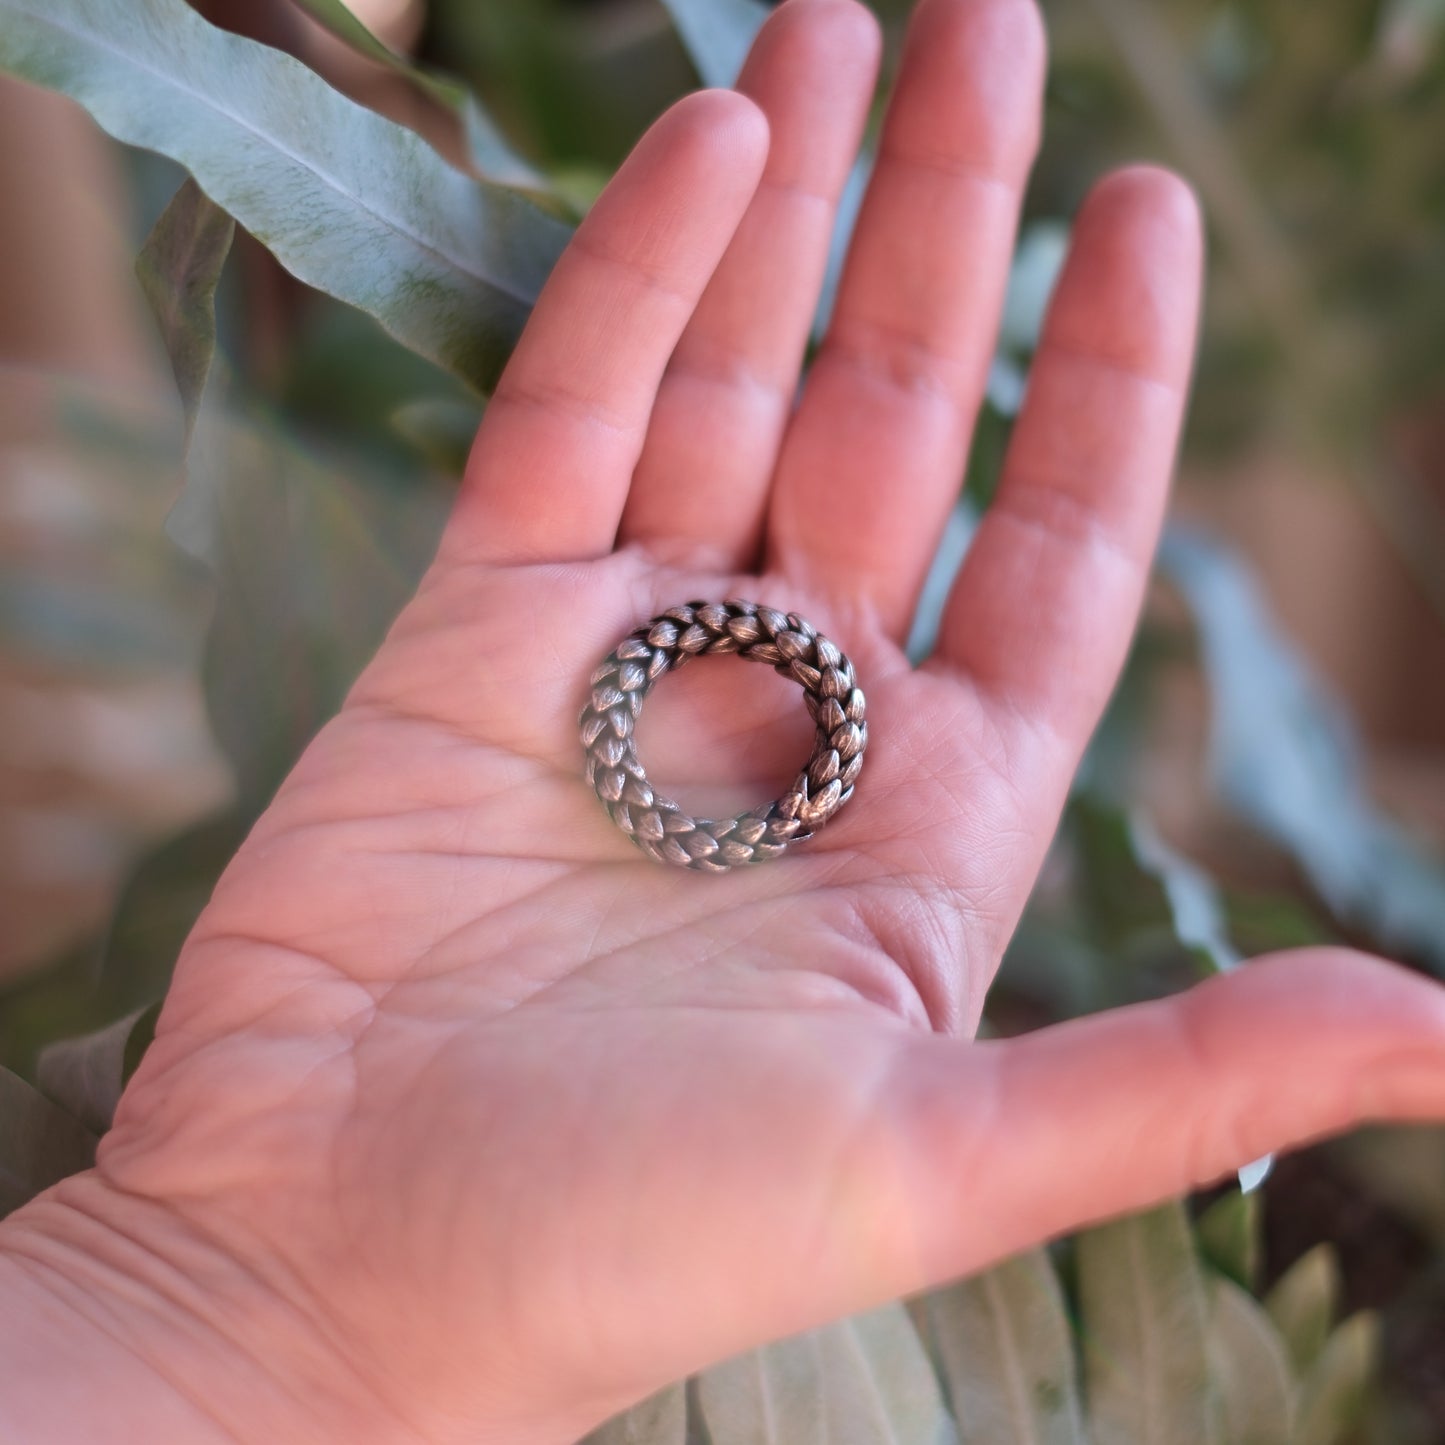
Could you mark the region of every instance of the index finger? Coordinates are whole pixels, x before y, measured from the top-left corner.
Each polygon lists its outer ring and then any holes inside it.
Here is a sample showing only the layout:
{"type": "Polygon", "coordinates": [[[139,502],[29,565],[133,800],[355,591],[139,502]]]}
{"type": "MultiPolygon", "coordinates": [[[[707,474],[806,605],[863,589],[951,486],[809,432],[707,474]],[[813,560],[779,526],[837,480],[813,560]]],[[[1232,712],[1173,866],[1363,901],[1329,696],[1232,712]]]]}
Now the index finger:
{"type": "Polygon", "coordinates": [[[768,149],[767,119],[751,101],[731,91],[704,91],[678,103],[648,131],[590,211],[551,274],[485,412],[443,546],[444,553],[475,562],[572,561],[610,552],[666,363],[758,184],[768,149]]]}

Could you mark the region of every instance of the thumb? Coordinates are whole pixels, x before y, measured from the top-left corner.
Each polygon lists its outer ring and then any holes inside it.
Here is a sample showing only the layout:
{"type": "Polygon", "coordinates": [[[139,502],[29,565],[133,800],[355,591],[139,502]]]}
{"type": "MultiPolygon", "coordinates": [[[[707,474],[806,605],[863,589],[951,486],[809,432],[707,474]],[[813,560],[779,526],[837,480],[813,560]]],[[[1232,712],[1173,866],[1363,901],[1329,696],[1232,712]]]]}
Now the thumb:
{"type": "Polygon", "coordinates": [[[1445,1119],[1445,989],[1400,967],[1345,950],[1311,949],[1266,958],[1174,997],[1065,1023],[1016,1039],[982,1043],[965,1050],[942,1038],[908,1051],[903,1089],[913,1113],[907,1154],[917,1199],[931,1205],[918,1213],[920,1286],[971,1271],[1053,1236],[1184,1193],[1258,1158],[1368,1121],[1445,1119]]]}

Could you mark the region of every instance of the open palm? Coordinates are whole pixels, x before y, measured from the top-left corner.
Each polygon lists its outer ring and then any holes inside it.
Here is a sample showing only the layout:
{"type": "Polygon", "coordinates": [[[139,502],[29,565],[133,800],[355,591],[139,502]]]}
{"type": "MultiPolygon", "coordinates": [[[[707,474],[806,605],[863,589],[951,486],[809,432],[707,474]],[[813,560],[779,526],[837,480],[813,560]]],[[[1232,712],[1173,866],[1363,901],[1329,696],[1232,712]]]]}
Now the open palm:
{"type": "MultiPolygon", "coordinates": [[[[1043,58],[1040,24],[1026,0],[922,0],[826,341],[795,404],[797,378],[839,192],[857,143],[877,63],[874,24],[852,0],[789,0],[762,31],[739,88],[682,102],[645,137],[559,263],[486,417],[440,556],[341,714],[314,743],[228,872],[183,955],[155,1042],[103,1147],[99,1172],[58,1196],[167,1263],[163,1300],[229,1351],[195,1370],[193,1398],[235,1438],[565,1441],[667,1381],[741,1348],[969,1271],[1066,1228],[1177,1192],[1270,1150],[1371,1114],[1445,1114],[1445,1009],[1430,986],[1378,963],[1324,952],[1268,962],[1175,999],[1005,1042],[971,1043],[985,992],[1044,855],[1080,754],[1124,657],[1160,522],[1192,350],[1200,247],[1190,194],[1167,173],[1139,168],[1106,179],[1082,209],[1001,486],[949,601],[935,657],[915,671],[899,647],[960,474],[991,351],[1021,191],[1036,139],[1043,58]],[[868,696],[872,743],[855,799],[825,830],[777,863],[710,877],[649,862],[610,824],[584,780],[575,723],[593,665],[635,624],[687,598],[732,595],[804,614],[849,653],[868,696]]],[[[800,765],[811,732],[797,692],[765,670],[718,658],[664,681],[646,710],[643,755],[689,806],[730,810],[774,796],[800,765]]],[[[39,1210],[22,1217],[48,1248],[70,1227],[39,1210]]]]}

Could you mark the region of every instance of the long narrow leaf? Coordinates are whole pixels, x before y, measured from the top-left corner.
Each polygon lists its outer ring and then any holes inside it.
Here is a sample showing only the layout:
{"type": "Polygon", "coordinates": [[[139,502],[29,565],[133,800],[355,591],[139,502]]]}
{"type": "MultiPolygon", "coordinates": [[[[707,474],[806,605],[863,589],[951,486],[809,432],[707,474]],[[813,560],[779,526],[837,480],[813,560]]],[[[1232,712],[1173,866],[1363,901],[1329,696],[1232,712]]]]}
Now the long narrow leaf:
{"type": "Polygon", "coordinates": [[[1251,1295],[1225,1278],[1212,1281],[1208,1341],[1210,1365],[1220,1405],[1225,1445],[1284,1445],[1293,1438],[1298,1389],[1289,1367],[1285,1345],[1265,1311],[1251,1295]]]}
{"type": "Polygon", "coordinates": [[[1077,1243],[1077,1265],[1085,1351],[1089,1429],[1094,1445],[1214,1445],[1218,1437],[1206,1342],[1207,1311],[1204,1284],[1182,1206],[1173,1203],[1145,1214],[1110,1223],[1081,1235],[1077,1243]]]}
{"type": "Polygon", "coordinates": [[[36,1078],[47,1095],[98,1135],[108,1130],[123,1088],[153,1036],[160,1005],[154,1004],[131,1012],[115,1022],[87,1035],[61,1040],[45,1048],[39,1056],[36,1078]]]}
{"type": "Polygon", "coordinates": [[[1297,1260],[1274,1285],[1265,1299],[1265,1306],[1286,1344],[1293,1364],[1302,1373],[1312,1368],[1322,1351],[1331,1329],[1341,1290],[1339,1265],[1333,1247],[1322,1243],[1297,1260]]]}
{"type": "Polygon", "coordinates": [[[499,184],[539,191],[547,189],[547,180],[510,146],[468,86],[461,81],[417,64],[376,36],[342,0],[292,0],[311,18],[362,56],[402,76],[460,119],[474,165],[480,175],[499,184]]]}
{"type": "Polygon", "coordinates": [[[1247,1290],[1255,1288],[1262,1248],[1262,1227],[1260,1197],[1258,1193],[1232,1190],[1213,1203],[1194,1223],[1200,1253],[1214,1268],[1247,1290]]]}
{"type": "Polygon", "coordinates": [[[685,1389],[682,1384],[675,1384],[593,1431],[581,1445],[685,1445],[687,1434],[687,1413],[685,1389]]]}
{"type": "Polygon", "coordinates": [[[1239,958],[1228,937],[1228,925],[1217,886],[1205,871],[1166,845],[1142,810],[1128,806],[1087,785],[1078,788],[1070,801],[1069,820],[1079,839],[1084,887],[1095,925],[1120,944],[1136,932],[1167,929],[1182,947],[1221,971],[1233,966],[1239,958]]]}
{"type": "MultiPolygon", "coordinates": [[[[662,0],[703,84],[722,88],[734,85],[755,37],[769,16],[770,8],[759,0],[662,0]]],[[[875,161],[873,145],[867,142],[851,170],[839,200],[827,262],[812,329],[814,340],[821,339],[830,318],[851,239],[875,161]]]]}
{"type": "Polygon", "coordinates": [[[754,1351],[709,1370],[698,1381],[698,1401],[711,1445],[948,1445],[956,1439],[933,1369],[905,1309],[896,1305],[754,1351]]]}
{"type": "Polygon", "coordinates": [[[689,56],[705,86],[729,87],[734,84],[754,39],[769,15],[770,8],[760,0],[663,0],[689,56]]]}
{"type": "Polygon", "coordinates": [[[185,449],[189,448],[216,347],[215,295],[236,228],[233,218],[210,200],[192,179],[187,179],[161,214],[137,257],[136,270],[142,289],[156,318],[183,405],[185,449]]]}
{"type": "Polygon", "coordinates": [[[343,475],[284,435],[206,409],[188,483],[166,523],[173,540],[213,571],[217,597],[202,667],[206,701],[216,739],[235,770],[239,808],[251,818],[264,806],[317,729],[331,717],[414,589],[434,549],[452,489],[433,478],[416,477],[401,489],[360,465],[343,475]]]}
{"type": "Polygon", "coordinates": [[[94,1161],[96,1137],[68,1113],[14,1073],[0,1067],[0,1218],[63,1178],[89,1168],[94,1161]]]}
{"type": "Polygon", "coordinates": [[[1379,1317],[1370,1312],[1360,1312],[1350,1317],[1332,1333],[1304,1383],[1295,1445],[1342,1445],[1360,1418],[1377,1365],[1380,1345],[1379,1317]]]}
{"type": "Polygon", "coordinates": [[[1084,1435],[1072,1337],[1059,1284],[1048,1255],[1039,1249],[924,1298],[922,1310],[944,1379],[962,1445],[1082,1445],[1084,1435]]]}
{"type": "Polygon", "coordinates": [[[1445,866],[1376,809],[1365,789],[1354,735],[1341,705],[1326,689],[1282,632],[1244,564],[1220,542],[1176,527],[1167,534],[1160,561],[1189,604],[1197,622],[1211,698],[1210,769],[1220,796],[1298,859],[1320,895],[1338,915],[1364,925],[1385,946],[1407,949],[1445,973],[1445,866]]]}
{"type": "Polygon", "coordinates": [[[183,0],[0,0],[0,69],[69,94],[117,139],[161,152],[187,168],[207,194],[264,243],[300,279],[371,314],[400,341],[482,390],[493,383],[544,279],[567,237],[567,229],[511,190],[474,180],[449,166],[416,134],[348,101],[294,59],[206,24],[183,0]]]}
{"type": "Polygon", "coordinates": [[[1214,969],[1225,972],[1240,963],[1240,956],[1230,939],[1223,901],[1215,881],[1205,870],[1167,844],[1141,809],[1132,809],[1129,818],[1129,838],[1137,865],[1157,881],[1169,910],[1174,933],[1181,943],[1205,958],[1214,969]]]}

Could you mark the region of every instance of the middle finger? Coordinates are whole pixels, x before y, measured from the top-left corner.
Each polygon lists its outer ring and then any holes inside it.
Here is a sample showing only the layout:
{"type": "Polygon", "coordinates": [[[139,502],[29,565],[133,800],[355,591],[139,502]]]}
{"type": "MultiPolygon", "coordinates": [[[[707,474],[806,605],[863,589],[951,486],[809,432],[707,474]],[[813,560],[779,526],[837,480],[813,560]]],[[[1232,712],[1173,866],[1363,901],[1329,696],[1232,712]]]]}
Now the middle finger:
{"type": "Polygon", "coordinates": [[[633,477],[619,540],[642,543],[667,560],[701,562],[721,570],[748,567],[757,560],[768,487],[793,399],[813,309],[823,275],[837,201],[856,150],[875,79],[879,45],[877,23],[857,0],[788,0],[762,28],[737,85],[767,115],[772,133],[769,159],[758,190],[674,354],[656,399],[645,447],[633,477]]]}
{"type": "Polygon", "coordinates": [[[1038,139],[1044,67],[1044,31],[1032,0],[922,0],[909,28],[899,79],[831,322],[781,452],[768,528],[769,561],[821,590],[870,603],[892,635],[905,634],[937,538],[960,486],[972,424],[985,383],[1004,293],[1021,195],[1038,139]]]}

